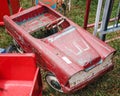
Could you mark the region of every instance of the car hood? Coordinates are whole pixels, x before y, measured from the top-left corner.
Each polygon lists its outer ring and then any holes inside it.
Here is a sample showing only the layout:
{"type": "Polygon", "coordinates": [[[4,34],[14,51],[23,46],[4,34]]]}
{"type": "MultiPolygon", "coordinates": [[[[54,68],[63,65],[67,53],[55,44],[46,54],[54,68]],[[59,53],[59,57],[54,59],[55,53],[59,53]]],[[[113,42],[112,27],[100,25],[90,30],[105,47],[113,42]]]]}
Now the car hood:
{"type": "Polygon", "coordinates": [[[74,27],[72,26],[64,30],[62,31],[64,32],[59,33],[56,35],[52,36],[47,39],[49,44],[53,47],[60,51],[63,56],[62,60],[63,59],[66,63],[71,63],[76,64],[82,67],[87,68],[98,63],[101,59],[100,55],[97,52],[89,43],[88,45],[88,42],[80,35],[79,30],[78,30],[74,27]]]}

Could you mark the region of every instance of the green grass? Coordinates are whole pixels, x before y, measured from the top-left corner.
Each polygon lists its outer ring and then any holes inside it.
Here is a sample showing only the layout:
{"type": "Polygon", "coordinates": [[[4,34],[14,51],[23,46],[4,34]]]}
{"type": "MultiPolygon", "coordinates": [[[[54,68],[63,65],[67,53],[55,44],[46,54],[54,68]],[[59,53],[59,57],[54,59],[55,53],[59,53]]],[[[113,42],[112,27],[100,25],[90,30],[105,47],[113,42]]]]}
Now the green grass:
{"type": "MultiPolygon", "coordinates": [[[[115,65],[114,70],[106,74],[98,79],[94,82],[90,84],[86,87],[81,90],[78,91],[72,94],[64,94],[57,92],[51,88],[47,85],[44,79],[43,80],[43,96],[120,96],[120,39],[113,41],[109,43],[108,43],[111,47],[115,48],[117,52],[116,53],[113,59],[115,65]]],[[[83,26],[84,19],[85,7],[85,0],[73,0],[72,5],[73,3],[71,11],[67,13],[67,17],[74,21],[76,23],[81,26],[83,26]]],[[[6,48],[8,46],[12,43],[12,38],[5,32],[5,28],[4,27],[0,27],[0,47],[6,48]]],[[[97,4],[97,0],[92,0],[91,13],[90,11],[89,23],[93,23],[95,19],[96,8],[97,4]]],[[[21,2],[22,6],[27,8],[31,6],[31,4],[30,0],[21,0],[21,2]]],[[[117,31],[119,32],[109,34],[107,35],[107,39],[109,39],[113,37],[120,36],[120,31],[117,31]]],[[[115,9],[117,8],[116,5],[117,5],[119,0],[115,0],[115,5],[113,13],[112,12],[112,17],[114,17],[116,11],[115,9]]],[[[92,28],[88,30],[91,32],[93,31],[93,28],[92,28]]],[[[44,78],[44,73],[43,76],[44,78]]]]}
{"type": "Polygon", "coordinates": [[[0,47],[6,48],[11,42],[12,38],[6,33],[8,32],[5,32],[5,28],[4,27],[0,27],[0,47]]]}

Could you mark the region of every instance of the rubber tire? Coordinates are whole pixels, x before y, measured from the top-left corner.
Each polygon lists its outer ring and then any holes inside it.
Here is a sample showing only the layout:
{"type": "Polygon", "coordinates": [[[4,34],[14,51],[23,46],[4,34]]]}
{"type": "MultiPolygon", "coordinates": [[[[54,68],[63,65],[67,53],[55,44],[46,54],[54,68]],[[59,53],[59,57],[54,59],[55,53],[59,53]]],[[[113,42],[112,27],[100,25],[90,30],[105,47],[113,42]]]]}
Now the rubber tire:
{"type": "Polygon", "coordinates": [[[11,45],[6,49],[6,53],[19,53],[17,50],[16,46],[15,45],[11,45]]]}
{"type": "Polygon", "coordinates": [[[63,91],[59,82],[55,75],[53,75],[53,74],[49,72],[49,73],[46,74],[45,78],[49,86],[53,88],[55,90],[59,92],[63,93],[63,91]],[[52,85],[55,84],[57,85],[52,85]],[[48,81],[48,79],[49,79],[49,80],[48,81]],[[54,84],[51,84],[52,83],[54,84]],[[57,87],[58,87],[58,88],[57,89],[57,87]]]}
{"type": "Polygon", "coordinates": [[[15,40],[13,38],[13,44],[16,48],[16,50],[20,53],[24,53],[23,49],[21,49],[21,48],[15,40]]]}

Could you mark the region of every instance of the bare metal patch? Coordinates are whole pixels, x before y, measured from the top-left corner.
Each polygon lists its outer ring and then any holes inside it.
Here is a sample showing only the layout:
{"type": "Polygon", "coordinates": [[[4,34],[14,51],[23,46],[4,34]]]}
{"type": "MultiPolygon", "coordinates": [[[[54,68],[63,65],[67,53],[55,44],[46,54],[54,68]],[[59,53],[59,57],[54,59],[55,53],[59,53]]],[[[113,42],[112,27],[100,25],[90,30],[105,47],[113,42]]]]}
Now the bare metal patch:
{"type": "Polygon", "coordinates": [[[64,32],[59,35],[55,37],[47,39],[50,41],[51,42],[52,42],[62,37],[63,36],[64,36],[72,32],[74,32],[75,29],[77,29],[73,26],[71,26],[65,30],[64,31],[64,32]]]}
{"type": "Polygon", "coordinates": [[[70,58],[68,58],[65,56],[61,58],[68,64],[71,64],[72,62],[68,59],[70,58]]]}

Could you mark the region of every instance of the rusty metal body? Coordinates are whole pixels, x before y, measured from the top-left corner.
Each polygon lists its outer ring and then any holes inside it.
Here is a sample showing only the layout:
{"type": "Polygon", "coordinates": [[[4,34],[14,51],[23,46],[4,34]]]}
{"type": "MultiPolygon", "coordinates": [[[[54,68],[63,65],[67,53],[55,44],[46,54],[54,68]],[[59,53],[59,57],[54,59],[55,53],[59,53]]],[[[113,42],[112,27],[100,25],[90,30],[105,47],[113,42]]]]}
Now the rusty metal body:
{"type": "Polygon", "coordinates": [[[74,23],[70,20],[58,13],[54,10],[43,4],[38,4],[38,5],[14,15],[9,17],[10,16],[5,16],[4,19],[5,25],[8,33],[12,36],[25,52],[34,52],[36,55],[38,63],[46,70],[54,74],[57,78],[61,85],[63,92],[68,93],[73,92],[84,87],[94,80],[98,77],[104,74],[108,71],[112,69],[113,69],[112,57],[115,51],[115,50],[97,38],[93,36],[88,32],[74,23]],[[43,34],[43,37],[38,35],[43,34]],[[41,32],[40,34],[38,33],[41,32]]]}
{"type": "Polygon", "coordinates": [[[39,68],[36,67],[35,55],[30,53],[18,54],[13,53],[15,54],[13,54],[8,53],[4,54],[0,54],[0,96],[42,96],[42,84],[40,72],[39,68]]]}

